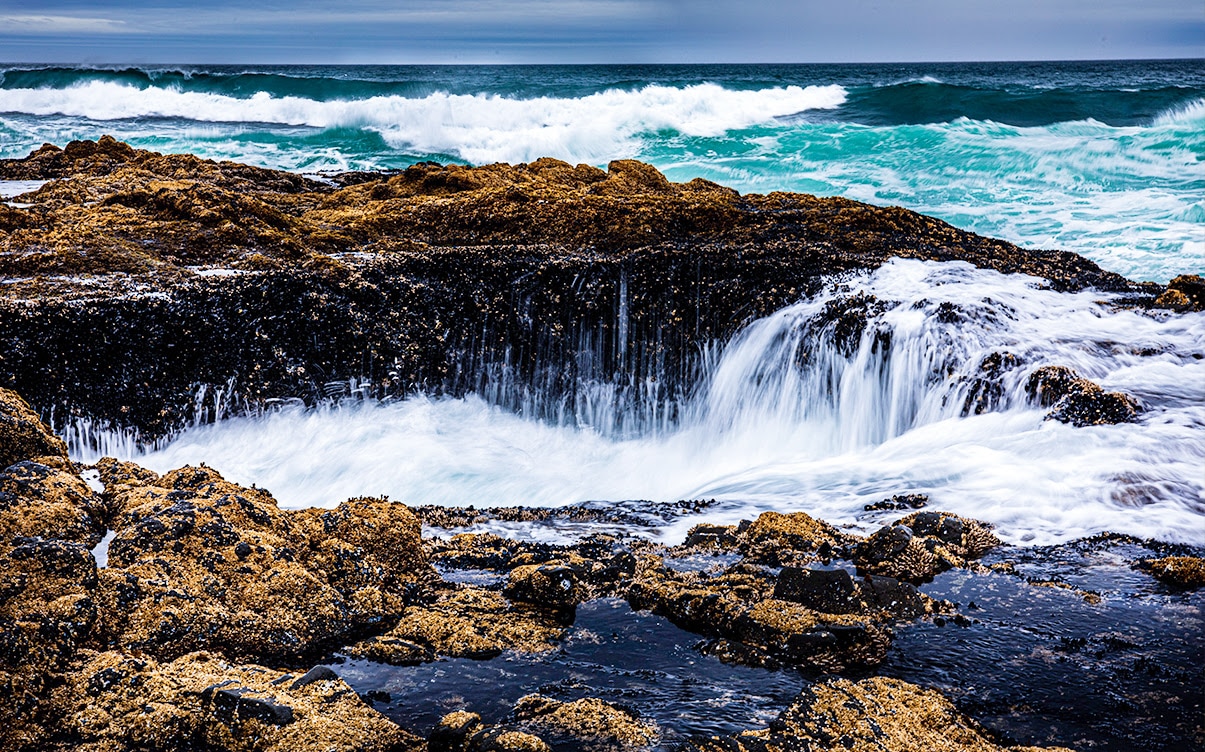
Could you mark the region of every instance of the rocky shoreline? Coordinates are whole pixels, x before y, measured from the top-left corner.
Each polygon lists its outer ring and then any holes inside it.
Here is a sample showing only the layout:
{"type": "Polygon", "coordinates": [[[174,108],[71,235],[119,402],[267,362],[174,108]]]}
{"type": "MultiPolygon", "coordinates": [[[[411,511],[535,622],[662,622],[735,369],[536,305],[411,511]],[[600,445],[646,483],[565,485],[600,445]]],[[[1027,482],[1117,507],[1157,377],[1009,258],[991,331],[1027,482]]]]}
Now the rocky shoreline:
{"type": "MultiPolygon", "coordinates": [[[[266,490],[235,486],[207,467],[184,467],[165,475],[109,459],[87,468],[67,460],[63,446],[16,394],[0,391],[0,434],[9,466],[1,473],[4,585],[0,606],[4,749],[436,750],[659,749],[706,750],[883,749],[1024,750],[961,712],[938,691],[878,674],[898,633],[913,624],[978,625],[983,606],[934,598],[918,588],[947,572],[1056,596],[1056,601],[1028,615],[1027,630],[1051,629],[1058,612],[1079,601],[1106,615],[1117,596],[1027,575],[1027,550],[1002,546],[984,524],[925,508],[923,498],[895,499],[886,503],[921,507],[863,539],[804,514],[767,513],[735,526],[698,525],[682,545],[668,547],[637,538],[598,534],[565,546],[522,542],[487,534],[422,535],[420,518],[407,506],[382,499],[352,499],[331,510],[281,510],[266,490]],[[457,659],[483,662],[562,651],[580,607],[609,600],[667,619],[679,644],[704,660],[770,671],[800,671],[809,683],[769,726],[722,736],[685,735],[650,718],[652,710],[590,697],[522,696],[505,716],[484,718],[472,705],[470,684],[434,727],[402,727],[405,701],[378,691],[357,692],[339,677],[339,660],[367,662],[386,672],[457,659]],[[104,567],[93,556],[109,530],[104,567]]],[[[1190,548],[1117,539],[1100,542],[1116,554],[1128,545],[1163,554],[1124,562],[1122,568],[1148,580],[1145,597],[1175,600],[1183,618],[1200,618],[1204,560],[1190,548]]],[[[1177,750],[1201,742],[1201,698],[1191,665],[1148,664],[1181,706],[1141,732],[1177,750]]],[[[1129,700],[1131,722],[1170,700],[1137,692],[1129,700]]],[[[433,510],[424,510],[440,526],[465,521],[433,510]]],[[[1135,689],[1132,676],[1113,688],[1122,693],[1135,689]]]]}
{"type": "MultiPolygon", "coordinates": [[[[871,505],[887,524],[861,536],[800,512],[763,514],[735,525],[697,524],[683,543],[669,547],[629,533],[593,533],[561,545],[512,539],[476,529],[489,521],[642,524],[642,520],[707,513],[708,502],[551,508],[410,507],[384,498],[352,498],[330,509],[282,510],[268,489],[239,486],[205,465],[159,474],[125,461],[73,462],[51,427],[79,417],[155,440],[189,423],[291,399],[490,392],[503,407],[533,388],[563,401],[583,382],[654,383],[661,399],[689,390],[700,348],[810,292],[832,275],[874,268],[895,256],[957,262],[1046,278],[1053,289],[1122,292],[1124,305],[1180,311],[1205,309],[1205,284],[1189,275],[1162,286],[1129,282],[1072,253],[1026,251],[905,210],[793,194],[743,195],[703,180],[674,185],[648,165],[620,160],[604,171],[550,160],[475,168],[422,164],[394,174],[347,173],[318,179],[181,155],[157,155],[103,137],[0,162],[0,180],[48,181],[0,208],[0,693],[0,751],[195,749],[262,750],[652,750],[780,752],[804,750],[1194,749],[1205,743],[1201,678],[1205,567],[1200,548],[1107,535],[1041,550],[1003,545],[987,524],[932,508],[924,496],[900,495],[871,505]],[[707,719],[672,704],[727,681],[729,694],[703,697],[707,719]],[[647,640],[647,666],[622,656],[582,658],[587,646],[621,652],[647,640]],[[483,683],[485,669],[507,678],[483,683]]],[[[1035,370],[1025,392],[1054,419],[1078,426],[1134,421],[1142,405],[1061,365],[1035,370]]],[[[990,409],[1009,356],[999,353],[982,361],[964,415],[990,409]]],[[[823,313],[847,337],[859,338],[877,301],[853,297],[823,313]]]]}
{"type": "MultiPolygon", "coordinates": [[[[1134,304],[1198,311],[1205,302],[1200,278],[1180,277],[1168,287],[1132,283],[1073,253],[1028,250],[963,231],[907,210],[797,194],[745,195],[706,181],[672,184],[648,164],[614,161],[607,171],[545,159],[526,165],[470,168],[422,163],[395,174],[342,173],[323,182],[284,172],[144,151],[104,138],[42,148],[22,160],[0,160],[0,180],[49,181],[0,208],[0,384],[21,393],[58,426],[83,416],[103,426],[137,430],[144,441],[162,437],[187,424],[294,398],[314,402],[345,395],[400,396],[419,390],[432,394],[493,393],[503,407],[515,407],[533,390],[545,396],[526,413],[551,415],[585,383],[656,384],[656,400],[671,402],[690,388],[702,346],[728,339],[745,324],[813,291],[834,274],[875,268],[891,257],[965,261],[980,267],[1045,277],[1055,289],[1128,291],[1134,304]]],[[[831,315],[851,335],[859,334],[874,301],[852,300],[831,315]]],[[[619,399],[642,399],[630,388],[619,399]]]]}

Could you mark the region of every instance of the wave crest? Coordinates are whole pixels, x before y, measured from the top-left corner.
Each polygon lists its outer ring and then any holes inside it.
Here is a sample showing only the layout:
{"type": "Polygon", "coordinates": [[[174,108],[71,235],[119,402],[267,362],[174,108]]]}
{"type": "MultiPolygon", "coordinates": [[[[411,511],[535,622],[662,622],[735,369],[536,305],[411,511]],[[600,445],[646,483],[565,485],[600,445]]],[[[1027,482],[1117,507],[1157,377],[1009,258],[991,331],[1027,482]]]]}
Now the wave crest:
{"type": "Polygon", "coordinates": [[[1169,109],[1159,114],[1154,120],[1154,126],[1170,126],[1200,123],[1205,123],[1205,97],[1169,109]]]}
{"type": "Polygon", "coordinates": [[[609,90],[577,98],[542,97],[525,99],[486,94],[451,94],[441,91],[423,97],[379,96],[350,100],[321,101],[295,96],[278,97],[262,91],[245,98],[167,88],[142,88],[114,82],[94,81],[72,87],[0,90],[0,111],[40,116],[65,115],[104,121],[154,117],[210,122],[259,123],[322,128],[359,127],[378,131],[390,144],[432,154],[450,154],[472,162],[528,161],[545,155],[592,163],[639,152],[638,134],[667,130],[694,137],[716,136],[808,110],[836,108],[846,101],[846,90],[840,86],[790,86],[756,90],[731,90],[710,82],[675,88],[654,84],[635,90],[609,90]]]}

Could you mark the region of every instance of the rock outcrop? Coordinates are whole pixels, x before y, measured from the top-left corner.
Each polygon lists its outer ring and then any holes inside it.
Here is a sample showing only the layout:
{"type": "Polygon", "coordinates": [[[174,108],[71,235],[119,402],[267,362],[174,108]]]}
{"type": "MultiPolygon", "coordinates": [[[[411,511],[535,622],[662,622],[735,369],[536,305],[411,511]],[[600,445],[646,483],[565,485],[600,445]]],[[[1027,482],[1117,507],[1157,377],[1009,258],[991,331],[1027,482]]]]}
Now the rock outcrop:
{"type": "Polygon", "coordinates": [[[1047,420],[1056,420],[1079,427],[1133,422],[1140,411],[1140,406],[1134,398],[1121,392],[1106,392],[1097,384],[1080,376],[1072,369],[1062,366],[1043,366],[1033,371],[1026,384],[1026,391],[1040,406],[1052,408],[1047,415],[1047,420]]]}
{"type": "Polygon", "coordinates": [[[18,393],[0,387],[0,470],[17,462],[38,457],[49,456],[67,459],[67,448],[62,439],[52,433],[35,412],[18,393]]]}
{"type": "MultiPolygon", "coordinates": [[[[79,415],[158,437],[191,419],[283,396],[314,400],[358,389],[382,396],[422,388],[460,394],[501,369],[519,386],[536,386],[549,394],[549,411],[583,379],[639,383],[654,377],[664,399],[687,387],[700,344],[726,339],[744,324],[818,288],[824,275],[877,267],[892,257],[967,261],[986,268],[1039,275],[1060,289],[1144,290],[1074,254],[1030,251],[965,232],[911,211],[797,194],[743,195],[704,180],[673,184],[650,166],[621,159],[603,170],[551,160],[473,168],[422,163],[396,174],[335,176],[333,186],[286,173],[180,155],[160,155],[106,140],[43,147],[25,160],[0,160],[0,177],[52,180],[0,214],[0,317],[0,383],[25,393],[41,414],[79,415]],[[201,383],[212,387],[199,406],[195,394],[201,383]]],[[[853,336],[870,308],[833,311],[834,325],[853,336]]]]}
{"type": "MultiPolygon", "coordinates": [[[[960,713],[940,693],[894,679],[875,677],[856,682],[844,679],[830,680],[807,689],[765,730],[747,732],[733,737],[690,740],[682,749],[686,752],[792,752],[796,750],[816,750],[839,749],[857,752],[1011,752],[1037,752],[1041,747],[1003,747],[990,740],[978,725],[960,713]]],[[[1062,748],[1049,747],[1047,752],[1071,752],[1062,748]]]]}

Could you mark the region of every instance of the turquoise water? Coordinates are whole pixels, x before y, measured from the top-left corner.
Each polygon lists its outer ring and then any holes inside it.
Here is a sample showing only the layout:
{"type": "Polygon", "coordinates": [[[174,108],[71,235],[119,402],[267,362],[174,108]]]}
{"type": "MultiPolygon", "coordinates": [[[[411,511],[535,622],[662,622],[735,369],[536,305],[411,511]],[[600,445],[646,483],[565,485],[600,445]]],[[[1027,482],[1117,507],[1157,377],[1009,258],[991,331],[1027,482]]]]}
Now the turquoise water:
{"type": "Polygon", "coordinates": [[[618,157],[651,161],[675,180],[706,177],[747,192],[793,190],[903,206],[1028,247],[1071,249],[1131,278],[1161,281],[1205,266],[1205,60],[1151,62],[789,66],[350,66],[73,68],[0,64],[0,157],[20,157],[44,143],[111,134],[137,146],[167,152],[180,151],[303,172],[399,168],[423,160],[477,164],[528,161],[544,156],[600,165],[618,157]]]}

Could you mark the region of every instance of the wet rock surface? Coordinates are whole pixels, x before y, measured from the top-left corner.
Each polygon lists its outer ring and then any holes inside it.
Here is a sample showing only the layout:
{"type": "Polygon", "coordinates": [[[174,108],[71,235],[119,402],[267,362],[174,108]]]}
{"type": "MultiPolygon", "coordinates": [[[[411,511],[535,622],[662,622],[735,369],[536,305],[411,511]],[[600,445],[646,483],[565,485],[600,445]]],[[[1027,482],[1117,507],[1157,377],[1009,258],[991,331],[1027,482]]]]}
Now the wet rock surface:
{"type": "Polygon", "coordinates": [[[290,750],[336,750],[386,752],[424,749],[423,740],[406,732],[371,709],[344,682],[333,676],[298,686],[292,674],[255,665],[233,665],[209,653],[192,653],[166,664],[116,651],[83,655],[77,669],[51,698],[62,721],[58,732],[75,749],[161,749],[290,750]]]}
{"type": "Polygon", "coordinates": [[[1202,739],[1198,712],[1204,705],[1193,671],[1205,648],[1188,624],[1201,617],[1198,550],[1113,536],[1048,550],[1003,547],[984,524],[939,511],[915,511],[863,538],[801,513],[767,513],[735,525],[698,524],[681,546],[667,547],[637,537],[597,534],[563,545],[528,542],[482,533],[420,538],[419,518],[403,505],[374,498],[351,499],[329,510],[281,511],[267,491],[232,484],[210,467],[186,467],[163,475],[109,459],[95,465],[105,491],[91,492],[72,463],[54,457],[19,461],[0,474],[25,501],[1,508],[0,685],[6,692],[0,749],[419,749],[484,750],[654,749],[942,749],[933,733],[956,749],[1010,749],[1021,743],[1132,749],[1134,718],[1166,749],[1190,749],[1202,739]],[[1133,711],[1076,706],[1062,690],[1041,688],[1042,674],[1096,693],[1099,676],[1133,711]],[[107,566],[98,570],[89,547],[103,528],[115,531],[107,566]],[[72,514],[36,513],[43,505],[72,514]]]}
{"type": "Polygon", "coordinates": [[[1131,396],[1118,392],[1106,392],[1098,384],[1079,376],[1074,370],[1061,366],[1043,366],[1033,371],[1026,385],[1026,391],[1039,405],[1052,407],[1046,418],[1080,427],[1134,422],[1140,411],[1139,403],[1131,396]]]}
{"type": "MultiPolygon", "coordinates": [[[[41,415],[85,416],[155,438],[197,417],[292,397],[315,401],[353,391],[397,396],[415,388],[455,394],[480,387],[476,374],[491,374],[570,396],[580,379],[643,381],[655,375],[662,398],[671,398],[688,385],[698,349],[818,288],[824,275],[877,267],[892,257],[966,261],[983,267],[1044,277],[1057,289],[1098,288],[1156,295],[1071,253],[1026,251],[902,209],[796,194],[745,195],[703,180],[674,184],[648,165],[620,159],[605,170],[544,159],[525,165],[470,168],[426,163],[398,172],[323,184],[290,174],[182,155],[160,155],[106,140],[43,147],[25,160],[0,160],[0,177],[52,181],[22,198],[29,208],[4,207],[0,233],[0,383],[28,395],[41,415]],[[200,403],[195,397],[199,384],[211,387],[200,403]]],[[[831,326],[854,342],[874,300],[830,311],[831,326]]]]}
{"type": "MultiPolygon", "coordinates": [[[[1151,740],[1168,750],[1202,745],[1199,552],[1150,542],[1106,541],[1036,552],[1001,546],[984,524],[927,508],[861,537],[801,513],[769,513],[734,525],[698,524],[679,547],[632,536],[633,531],[710,508],[709,501],[542,510],[413,509],[384,499],[354,498],[327,509],[283,511],[267,491],[233,484],[206,466],[160,474],[109,459],[94,466],[105,490],[93,492],[38,414],[75,415],[161,437],[188,419],[217,417],[224,405],[256,407],[274,399],[477,389],[464,375],[503,372],[565,394],[583,377],[659,380],[664,397],[685,385],[697,348],[815,288],[823,274],[873,268],[893,256],[949,260],[1046,277],[1054,287],[1154,294],[1071,254],[1024,251],[900,209],[798,195],[743,196],[704,180],[675,185],[647,165],[619,160],[606,171],[552,161],[473,168],[424,164],[393,175],[345,175],[334,187],[290,174],[139,150],[106,138],[0,162],[0,177],[52,180],[0,215],[0,383],[26,391],[35,409],[0,388],[0,694],[0,750],[130,749],[344,750],[793,749],[1004,749],[1015,741],[1123,750],[1151,740]],[[566,523],[604,520],[614,529],[559,546],[455,529],[494,522],[566,523]],[[1105,585],[1073,573],[1096,566],[1111,573],[1105,585]],[[90,550],[109,532],[106,567],[90,550]]],[[[1037,369],[1030,392],[1057,419],[1079,426],[1130,420],[1139,406],[1069,371],[1037,369]]],[[[1001,376],[1023,366],[1004,353],[983,360],[965,410],[991,410],[1001,376]]],[[[850,343],[881,302],[856,298],[831,307],[820,322],[850,343]]],[[[1175,279],[1153,304],[1182,311],[1197,306],[1198,279],[1175,279]]],[[[925,501],[901,494],[874,510],[910,512],[925,501]]]]}
{"type": "Polygon", "coordinates": [[[995,752],[1006,749],[1016,752],[1037,748],[1003,747],[990,741],[975,723],[961,714],[939,693],[896,680],[877,677],[856,682],[843,679],[832,680],[807,688],[766,730],[749,732],[734,737],[692,740],[681,748],[693,752],[787,752],[791,750],[844,749],[862,752],[889,750],[904,752],[939,751],[995,752]]]}
{"type": "Polygon", "coordinates": [[[1177,311],[1200,311],[1205,310],[1205,282],[1200,275],[1180,275],[1171,280],[1164,291],[1157,298],[1153,304],[1157,307],[1170,308],[1177,311]]]}
{"type": "Polygon", "coordinates": [[[19,461],[44,456],[51,456],[67,459],[67,445],[43,424],[38,415],[18,393],[0,387],[0,467],[7,467],[19,461]]]}

